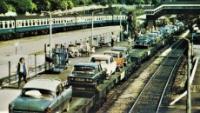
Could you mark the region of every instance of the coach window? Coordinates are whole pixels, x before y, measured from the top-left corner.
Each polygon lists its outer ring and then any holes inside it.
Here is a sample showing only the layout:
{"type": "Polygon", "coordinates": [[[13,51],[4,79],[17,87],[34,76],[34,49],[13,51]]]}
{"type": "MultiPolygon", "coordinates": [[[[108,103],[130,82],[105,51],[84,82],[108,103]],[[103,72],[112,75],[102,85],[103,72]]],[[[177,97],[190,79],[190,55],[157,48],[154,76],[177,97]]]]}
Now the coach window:
{"type": "Polygon", "coordinates": [[[13,28],[12,25],[13,22],[11,20],[9,26],[11,28],[13,28]]]}
{"type": "Polygon", "coordinates": [[[34,27],[35,23],[35,20],[32,20],[32,24],[34,27]]]}
{"type": "Polygon", "coordinates": [[[4,22],[5,24],[5,28],[8,28],[8,25],[6,21],[4,22]]]}
{"type": "Polygon", "coordinates": [[[25,24],[25,26],[28,26],[28,21],[26,19],[25,24]]]}
{"type": "Polygon", "coordinates": [[[24,21],[20,21],[20,19],[17,23],[17,27],[22,27],[20,26],[24,27],[24,21]]]}

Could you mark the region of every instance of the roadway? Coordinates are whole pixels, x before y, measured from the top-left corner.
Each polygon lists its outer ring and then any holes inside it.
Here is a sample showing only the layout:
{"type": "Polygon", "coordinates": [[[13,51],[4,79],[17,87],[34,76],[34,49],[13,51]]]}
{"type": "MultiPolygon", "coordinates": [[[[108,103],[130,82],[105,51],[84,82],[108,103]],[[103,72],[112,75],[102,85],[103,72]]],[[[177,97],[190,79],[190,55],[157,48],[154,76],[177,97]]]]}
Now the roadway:
{"type": "MultiPolygon", "coordinates": [[[[7,48],[10,53],[11,56],[10,57],[4,54],[0,53],[3,59],[0,59],[1,62],[6,63],[5,59],[8,60],[11,58],[12,61],[16,61],[17,64],[18,58],[16,57],[24,56],[24,54],[29,56],[34,52],[42,51],[43,49],[43,44],[44,46],[45,42],[48,42],[48,35],[44,35],[46,36],[42,36],[30,37],[30,39],[26,38],[25,39],[13,40],[5,42],[1,42],[0,45],[0,51],[4,51],[6,54],[6,51],[1,48],[7,48]],[[11,48],[13,43],[17,42],[15,41],[19,41],[21,46],[24,48],[23,54],[14,55],[15,53],[15,52],[11,50],[14,48],[11,48]],[[30,49],[30,51],[27,50],[30,49]],[[30,44],[33,43],[35,44],[30,44]]],[[[53,37],[55,43],[65,43],[63,42],[69,43],[69,41],[75,42],[73,41],[83,39],[86,37],[90,36],[90,29],[84,29],[86,30],[81,30],[63,33],[58,33],[53,35],[54,39],[53,37]],[[76,37],[78,38],[73,38],[76,37]]],[[[14,99],[18,96],[21,90],[19,89],[1,89],[0,92],[0,100],[4,100],[0,102],[0,113],[7,113],[8,111],[8,104],[14,99]]],[[[66,73],[72,72],[70,66],[78,62],[83,62],[83,61],[87,62],[88,61],[88,57],[77,57],[79,58],[74,58],[70,59],[70,65],[69,69],[62,73],[58,75],[51,75],[51,77],[59,77],[64,80],[66,80],[66,73]]],[[[94,33],[95,31],[95,34],[105,33],[108,32],[115,31],[119,30],[119,27],[113,26],[111,27],[95,28],[94,33]]],[[[104,47],[102,48],[97,50],[96,53],[101,53],[106,50],[110,49],[110,47],[104,47]]],[[[0,66],[4,66],[4,70],[5,71],[1,70],[7,72],[7,66],[3,65],[0,65],[0,66]]],[[[48,77],[50,76],[46,74],[39,77],[48,77]]],[[[40,59],[41,62],[44,62],[43,59],[40,59]]],[[[125,43],[127,42],[123,42],[121,43],[125,43]]]]}
{"type": "MultiPolygon", "coordinates": [[[[44,44],[49,42],[49,35],[43,35],[41,36],[27,37],[27,38],[12,40],[8,41],[0,42],[0,67],[2,71],[0,73],[0,78],[7,76],[8,76],[8,61],[11,61],[12,74],[16,72],[16,66],[18,62],[19,57],[24,56],[28,59],[28,64],[29,62],[30,66],[33,66],[34,58],[33,54],[35,53],[39,53],[44,51],[44,44]]],[[[70,42],[74,42],[77,40],[81,40],[79,39],[86,40],[91,34],[91,29],[82,29],[84,30],[79,30],[67,32],[53,34],[53,38],[52,40],[53,44],[60,43],[65,44],[69,44],[70,42]]],[[[107,26],[109,27],[104,27],[94,28],[94,35],[102,34],[104,33],[111,32],[118,32],[120,28],[119,26],[107,26]]],[[[37,62],[41,64],[44,63],[44,55],[39,55],[37,59],[38,60],[37,62]]],[[[115,34],[118,35],[117,33],[115,34]]]]}

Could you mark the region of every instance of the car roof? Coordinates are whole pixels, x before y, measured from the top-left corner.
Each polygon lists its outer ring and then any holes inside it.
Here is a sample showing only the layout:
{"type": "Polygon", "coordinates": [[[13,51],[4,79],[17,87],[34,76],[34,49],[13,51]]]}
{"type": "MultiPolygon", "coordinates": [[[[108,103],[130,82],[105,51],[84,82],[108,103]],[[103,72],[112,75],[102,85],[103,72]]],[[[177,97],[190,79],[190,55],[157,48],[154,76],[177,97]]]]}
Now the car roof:
{"type": "Polygon", "coordinates": [[[119,54],[122,52],[118,51],[106,51],[103,53],[108,53],[119,54]]]}
{"type": "Polygon", "coordinates": [[[25,89],[41,89],[48,90],[54,92],[56,92],[57,86],[62,82],[60,80],[52,79],[45,79],[41,78],[43,79],[34,79],[25,84],[26,85],[22,88],[25,89]]]}
{"type": "Polygon", "coordinates": [[[90,66],[95,67],[99,65],[96,63],[88,62],[90,63],[78,63],[73,65],[76,66],[90,66]]]}
{"type": "Polygon", "coordinates": [[[127,49],[127,47],[120,46],[116,46],[111,49],[111,50],[118,51],[116,50],[122,51],[126,51],[127,49]]]}
{"type": "Polygon", "coordinates": [[[95,54],[90,57],[93,58],[91,57],[102,58],[107,58],[108,59],[112,57],[113,56],[101,54],[95,54]]]}

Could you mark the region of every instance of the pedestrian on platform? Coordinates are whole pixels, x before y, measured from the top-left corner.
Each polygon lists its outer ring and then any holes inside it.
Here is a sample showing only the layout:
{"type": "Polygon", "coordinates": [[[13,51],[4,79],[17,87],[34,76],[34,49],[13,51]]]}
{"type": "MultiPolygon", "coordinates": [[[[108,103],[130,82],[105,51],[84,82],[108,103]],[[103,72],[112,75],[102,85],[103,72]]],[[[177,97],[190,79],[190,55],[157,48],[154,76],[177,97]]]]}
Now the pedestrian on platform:
{"type": "Polygon", "coordinates": [[[24,82],[27,83],[27,78],[26,80],[28,69],[27,71],[27,67],[25,63],[25,58],[23,57],[22,56],[19,60],[19,62],[17,68],[18,82],[18,88],[19,88],[21,84],[21,80],[23,77],[24,82]]]}
{"type": "Polygon", "coordinates": [[[111,38],[111,47],[115,46],[114,45],[114,38],[111,38]]]}

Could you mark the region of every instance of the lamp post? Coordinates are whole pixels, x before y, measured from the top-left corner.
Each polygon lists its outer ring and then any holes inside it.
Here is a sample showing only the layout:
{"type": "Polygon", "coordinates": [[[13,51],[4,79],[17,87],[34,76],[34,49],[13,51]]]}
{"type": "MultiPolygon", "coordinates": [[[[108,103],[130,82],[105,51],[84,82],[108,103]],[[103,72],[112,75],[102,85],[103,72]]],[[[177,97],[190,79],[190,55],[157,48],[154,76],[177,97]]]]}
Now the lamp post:
{"type": "Polygon", "coordinates": [[[15,55],[19,54],[18,53],[18,50],[19,42],[17,42],[14,44],[15,48],[15,55]]]}
{"type": "Polygon", "coordinates": [[[122,38],[122,12],[120,10],[120,41],[122,38]]]}
{"type": "Polygon", "coordinates": [[[91,42],[93,45],[93,36],[94,24],[94,20],[93,19],[94,15],[94,11],[92,11],[92,20],[91,33],[91,39],[92,37],[91,42]]]}
{"type": "Polygon", "coordinates": [[[186,39],[188,42],[188,50],[187,55],[188,59],[187,64],[187,113],[191,113],[191,92],[190,79],[191,71],[190,73],[191,67],[191,51],[190,53],[191,49],[191,44],[190,46],[191,42],[187,39],[186,39]]]}
{"type": "Polygon", "coordinates": [[[194,55],[193,50],[193,41],[194,35],[197,33],[192,33],[192,37],[191,44],[191,55],[193,56],[194,55]]]}
{"type": "Polygon", "coordinates": [[[47,13],[49,16],[49,50],[51,50],[52,46],[52,13],[48,11],[42,11],[43,13],[47,13]]]}

